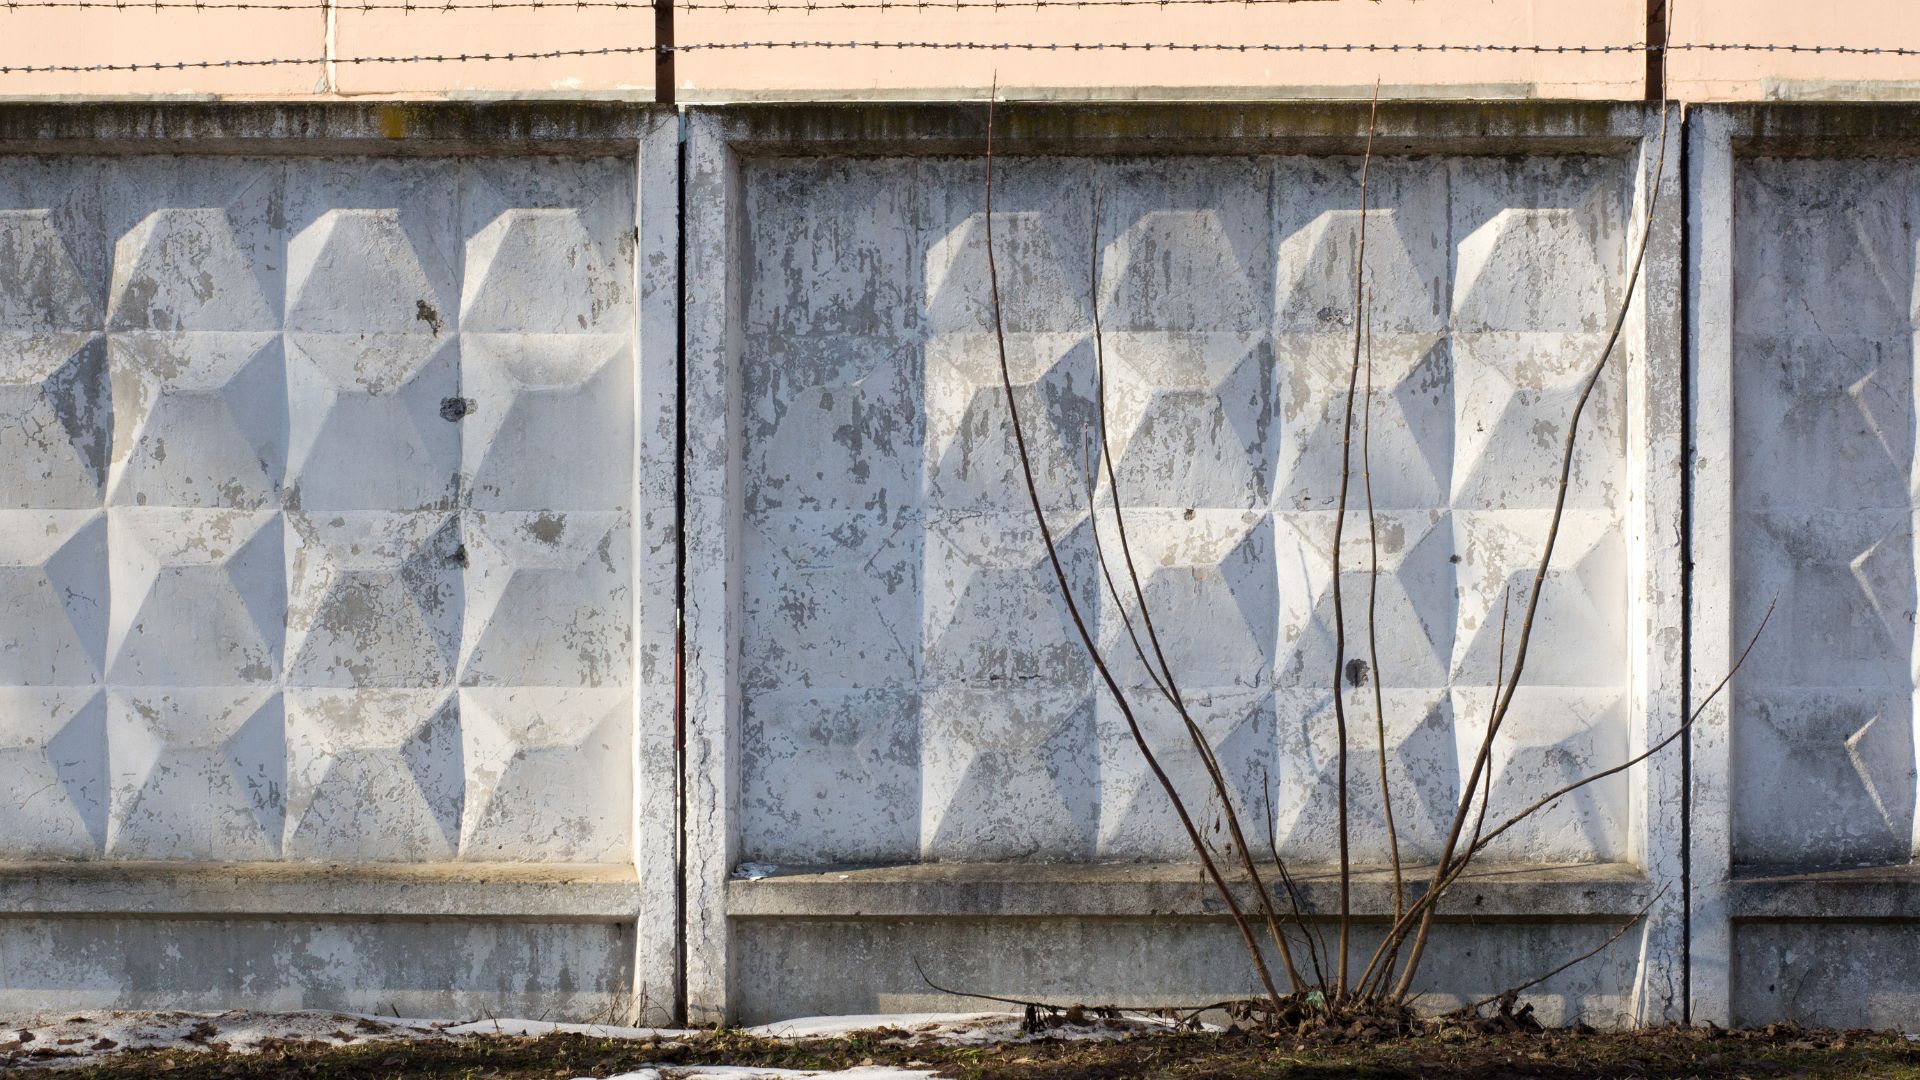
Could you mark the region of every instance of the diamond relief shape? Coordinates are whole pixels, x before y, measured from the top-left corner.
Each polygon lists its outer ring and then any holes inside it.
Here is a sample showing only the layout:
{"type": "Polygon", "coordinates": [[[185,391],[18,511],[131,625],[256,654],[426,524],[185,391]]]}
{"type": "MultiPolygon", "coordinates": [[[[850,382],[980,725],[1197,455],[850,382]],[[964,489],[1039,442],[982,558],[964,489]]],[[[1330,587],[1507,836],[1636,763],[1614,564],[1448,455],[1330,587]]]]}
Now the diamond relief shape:
{"type": "MultiPolygon", "coordinates": [[[[928,522],[923,575],[923,677],[935,684],[1012,685],[1019,681],[1043,679],[1056,684],[1076,683],[1091,674],[1085,653],[1060,595],[1052,567],[1031,517],[997,514],[941,517],[928,522]]],[[[1089,529],[1084,518],[1077,522],[1055,522],[1055,542],[1075,598],[1092,598],[1096,582],[1089,529]]]]}
{"type": "Polygon", "coordinates": [[[283,523],[279,513],[167,509],[118,509],[108,512],[109,578],[113,600],[107,642],[110,681],[118,686],[225,686],[272,683],[279,673],[285,627],[283,523]]]}
{"type": "Polygon", "coordinates": [[[467,330],[534,334],[619,333],[627,313],[627,287],[619,260],[603,249],[577,208],[521,208],[507,209],[468,239],[460,325],[467,330]]]}
{"type": "Polygon", "coordinates": [[[0,476],[0,508],[37,509],[98,507],[106,470],[112,414],[104,342],[99,336],[82,333],[31,333],[0,331],[0,414],[13,421],[0,426],[0,460],[9,463],[0,476]]]}
{"type": "Polygon", "coordinates": [[[461,571],[467,556],[457,515],[357,512],[328,515],[288,514],[287,682],[293,686],[430,687],[451,685],[461,633],[462,611],[461,571]]]}
{"type": "Polygon", "coordinates": [[[0,511],[0,627],[13,628],[0,652],[0,685],[46,686],[51,685],[85,686],[101,683],[108,618],[107,531],[104,515],[96,511],[0,511]]]}
{"type": "MultiPolygon", "coordinates": [[[[1440,687],[1449,682],[1448,657],[1457,633],[1456,542],[1449,516],[1443,512],[1377,514],[1378,576],[1374,574],[1375,547],[1369,544],[1365,515],[1350,509],[1341,545],[1341,588],[1346,620],[1349,661],[1362,657],[1368,599],[1375,596],[1375,625],[1385,631],[1378,636],[1382,685],[1395,688],[1440,687]]],[[[1335,652],[1331,557],[1336,512],[1313,511],[1275,515],[1280,604],[1280,660],[1275,677],[1281,686],[1328,686],[1333,681],[1335,652]]]]}
{"type": "Polygon", "coordinates": [[[107,794],[104,693],[90,688],[0,687],[0,848],[13,857],[94,857],[101,852],[107,821],[107,794]]]}
{"type": "Polygon", "coordinates": [[[1057,685],[1017,689],[941,688],[923,695],[921,758],[921,854],[923,858],[960,857],[970,859],[1090,859],[1095,847],[1099,800],[1097,746],[1091,697],[1070,687],[1057,685]]]}
{"type": "Polygon", "coordinates": [[[1101,506],[1097,519],[1113,583],[1109,590],[1103,575],[1097,602],[1088,596],[1087,607],[1098,610],[1097,631],[1107,662],[1123,686],[1136,689],[1151,687],[1159,673],[1158,656],[1163,654],[1180,685],[1201,688],[1242,688],[1271,684],[1279,604],[1271,522],[1267,515],[1231,510],[1180,511],[1151,508],[1122,509],[1128,530],[1124,549],[1111,506],[1101,506]],[[1137,637],[1153,665],[1144,666],[1132,643],[1137,637]],[[1141,613],[1140,594],[1153,624],[1151,634],[1141,613]],[[1139,576],[1140,596],[1133,589],[1133,576],[1139,576]],[[1134,572],[1127,570],[1130,551],[1134,572]]]}
{"type": "Polygon", "coordinates": [[[631,859],[631,698],[625,690],[582,690],[516,687],[461,690],[461,736],[466,774],[460,857],[464,860],[554,862],[623,862],[631,859]]]}
{"type": "Polygon", "coordinates": [[[236,333],[150,334],[113,334],[108,350],[116,409],[113,459],[108,474],[110,503],[121,506],[262,508],[276,503],[283,472],[287,421],[286,376],[280,335],[236,333]]]}
{"type": "Polygon", "coordinates": [[[292,690],[286,695],[288,772],[285,854],[290,858],[343,858],[358,861],[440,861],[457,854],[464,795],[464,760],[457,692],[445,690],[292,690]]]}
{"type": "Polygon", "coordinates": [[[575,511],[546,513],[470,512],[463,516],[465,612],[460,669],[462,686],[621,687],[631,682],[631,628],[627,617],[630,583],[630,526],[624,513],[575,511]]]}
{"type": "Polygon", "coordinates": [[[310,511],[450,509],[455,501],[460,469],[461,434],[459,425],[447,419],[447,402],[462,400],[458,347],[452,339],[405,335],[287,335],[289,430],[286,502],[310,511]]]}
{"type": "MultiPolygon", "coordinates": [[[[1378,780],[1379,730],[1384,725],[1389,783],[1401,860],[1437,859],[1457,807],[1462,776],[1456,762],[1456,711],[1446,689],[1382,689],[1379,712],[1364,674],[1358,684],[1343,679],[1342,693],[1348,731],[1349,851],[1357,865],[1389,866],[1393,853],[1385,826],[1385,800],[1378,780]]],[[[1273,828],[1282,856],[1302,864],[1330,864],[1338,861],[1338,723],[1329,689],[1302,687],[1278,689],[1274,694],[1278,752],[1272,783],[1273,828]]]]}
{"type": "Polygon", "coordinates": [[[278,328],[278,319],[257,275],[253,256],[226,208],[155,208],[117,241],[108,318],[109,330],[190,331],[246,331],[278,328]]]}
{"type": "Polygon", "coordinates": [[[465,481],[473,507],[525,511],[576,509],[609,510],[631,506],[632,448],[632,365],[629,339],[614,335],[529,335],[468,333],[461,337],[461,380],[467,404],[459,418],[465,481]]]}
{"type": "MultiPolygon", "coordinates": [[[[1148,769],[1117,707],[1108,698],[1096,701],[1100,805],[1096,858],[1191,861],[1194,850],[1161,785],[1148,769]]],[[[1274,767],[1273,703],[1269,691],[1183,689],[1183,701],[1218,762],[1250,843],[1265,835],[1258,825],[1266,811],[1263,788],[1274,767]]],[[[1221,819],[1218,794],[1184,723],[1168,702],[1153,693],[1133,696],[1135,718],[1156,759],[1190,801],[1189,809],[1217,852],[1229,850],[1230,834],[1214,829],[1221,819]]]]}
{"type": "Polygon", "coordinates": [[[285,726],[280,695],[269,689],[173,688],[113,691],[108,698],[107,747],[111,767],[110,814],[105,843],[106,855],[117,858],[237,861],[278,857],[284,819],[286,770],[285,726]]]}
{"type": "Polygon", "coordinates": [[[378,331],[438,336],[453,314],[450,273],[431,236],[419,236],[409,229],[409,215],[399,208],[329,208],[291,238],[288,247],[288,329],[303,331],[378,331]]]}
{"type": "Polygon", "coordinates": [[[1736,692],[1734,706],[1742,724],[1732,745],[1735,777],[1766,776],[1766,782],[1733,784],[1733,854],[1737,862],[1767,865],[1901,865],[1913,858],[1916,794],[1912,689],[1901,687],[1770,687],[1736,692]]]}
{"type": "Polygon", "coordinates": [[[1380,334],[1363,353],[1355,397],[1350,441],[1347,430],[1347,388],[1354,375],[1351,335],[1283,334],[1277,346],[1283,359],[1275,440],[1282,444],[1275,502],[1280,507],[1304,510],[1337,508],[1343,471],[1349,476],[1348,509],[1366,509],[1368,471],[1375,510],[1423,510],[1447,506],[1455,463],[1455,367],[1448,337],[1435,333],[1380,334]]]}
{"type": "MultiPolygon", "coordinates": [[[[1486,816],[1487,830],[1502,824],[1543,796],[1628,759],[1627,698],[1621,689],[1522,684],[1516,691],[1506,720],[1494,742],[1490,759],[1492,796],[1486,816]]],[[[1629,777],[1624,771],[1583,786],[1524,820],[1489,845],[1484,856],[1489,862],[1616,862],[1629,857],[1624,838],[1629,816],[1629,777]]],[[[1459,776],[1466,778],[1482,742],[1497,688],[1457,686],[1453,689],[1459,776]]],[[[1544,640],[1588,640],[1550,637],[1544,640]]],[[[1478,795],[1472,814],[1478,816],[1478,795]]]]}
{"type": "Polygon", "coordinates": [[[0,209],[0,331],[95,331],[101,328],[101,316],[97,302],[55,220],[55,212],[50,209],[0,209]]]}

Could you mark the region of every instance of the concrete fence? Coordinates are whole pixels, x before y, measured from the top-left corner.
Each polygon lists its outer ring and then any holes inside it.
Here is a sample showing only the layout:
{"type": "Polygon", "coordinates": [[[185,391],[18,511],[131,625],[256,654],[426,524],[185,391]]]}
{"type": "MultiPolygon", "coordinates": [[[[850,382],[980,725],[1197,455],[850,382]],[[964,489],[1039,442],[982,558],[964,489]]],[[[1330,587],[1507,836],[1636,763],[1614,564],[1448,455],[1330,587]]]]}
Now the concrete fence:
{"type": "MultiPolygon", "coordinates": [[[[1237,940],[1066,621],[1012,455],[987,290],[979,107],[204,106],[0,108],[0,988],[0,1008],[238,1005],[738,1022],[810,1013],[965,1007],[921,978],[983,992],[1141,1005],[1216,1000],[1252,989],[1237,940]]],[[[1367,393],[1389,783],[1408,860],[1435,858],[1502,672],[1502,611],[1523,607],[1550,516],[1565,418],[1623,303],[1626,329],[1590,407],[1532,658],[1494,762],[1494,815],[1670,735],[1729,667],[1769,604],[1778,609],[1751,662],[1678,747],[1575,795],[1506,836],[1449,899],[1427,978],[1436,1005],[1504,989],[1633,930],[1532,995],[1549,1020],[1903,1023],[1920,982],[1920,879],[1915,879],[1915,340],[1920,111],[1804,106],[1677,112],[1627,104],[1384,107],[1369,177],[1366,258],[1373,321],[1367,393]],[[1626,271],[1647,220],[1647,264],[1631,297],[1626,271]]],[[[1362,717],[1351,767],[1364,948],[1392,910],[1367,661],[1333,686],[1331,551],[1353,321],[1364,107],[1243,105],[1007,106],[998,119],[995,237],[1011,366],[1069,581],[1125,684],[1151,684],[1124,641],[1138,607],[1104,588],[1092,545],[1113,542],[1117,485],[1151,613],[1242,808],[1300,871],[1313,910],[1333,908],[1334,693],[1362,717]]],[[[1359,475],[1339,571],[1352,619],[1373,586],[1359,475]]],[[[1141,716],[1176,777],[1200,775],[1170,711],[1141,716]]]]}

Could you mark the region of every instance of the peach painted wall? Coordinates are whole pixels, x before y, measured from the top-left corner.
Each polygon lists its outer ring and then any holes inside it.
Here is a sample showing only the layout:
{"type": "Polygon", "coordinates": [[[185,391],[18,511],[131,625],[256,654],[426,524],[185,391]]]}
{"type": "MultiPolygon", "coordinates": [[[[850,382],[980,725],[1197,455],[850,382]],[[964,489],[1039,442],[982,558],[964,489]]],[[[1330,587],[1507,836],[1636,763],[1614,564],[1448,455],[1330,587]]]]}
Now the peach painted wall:
{"type": "MultiPolygon", "coordinates": [[[[324,0],[265,0],[294,10],[0,7],[0,66],[164,63],[276,58],[301,62],[271,66],[131,72],[0,73],[0,97],[194,97],[289,98],[529,95],[653,97],[652,10],[595,0],[600,6],[491,7],[480,0],[429,1],[408,12],[395,0],[325,6],[324,0]],[[583,49],[630,50],[605,56],[520,61],[364,62],[369,57],[583,49]]],[[[1349,97],[1369,94],[1376,78],[1388,97],[1637,98],[1643,93],[1644,61],[1641,54],[1165,52],[782,48],[689,50],[678,56],[679,97],[683,102],[773,98],[976,96],[994,79],[1012,97],[1349,97]]],[[[834,40],[1048,44],[1091,43],[1634,45],[1644,36],[1645,0],[1352,0],[1077,7],[916,6],[877,0],[837,0],[809,11],[804,1],[694,0],[675,17],[682,45],[834,40]]],[[[1920,58],[1677,51],[1671,57],[1669,94],[1693,101],[1777,97],[1920,97],[1920,58]]],[[[1856,0],[1821,6],[1784,0],[1682,0],[1673,41],[1920,46],[1920,1],[1856,0]]]]}

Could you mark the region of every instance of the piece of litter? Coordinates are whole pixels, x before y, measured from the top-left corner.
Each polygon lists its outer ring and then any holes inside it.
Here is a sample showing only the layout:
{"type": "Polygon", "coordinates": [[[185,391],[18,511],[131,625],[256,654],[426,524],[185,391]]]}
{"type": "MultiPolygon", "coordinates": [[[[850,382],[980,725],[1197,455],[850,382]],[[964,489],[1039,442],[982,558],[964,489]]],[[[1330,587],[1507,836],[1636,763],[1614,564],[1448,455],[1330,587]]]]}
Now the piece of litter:
{"type": "Polygon", "coordinates": [[[756,862],[741,863],[734,872],[733,877],[740,880],[757,881],[772,875],[779,869],[776,865],[756,862]]]}

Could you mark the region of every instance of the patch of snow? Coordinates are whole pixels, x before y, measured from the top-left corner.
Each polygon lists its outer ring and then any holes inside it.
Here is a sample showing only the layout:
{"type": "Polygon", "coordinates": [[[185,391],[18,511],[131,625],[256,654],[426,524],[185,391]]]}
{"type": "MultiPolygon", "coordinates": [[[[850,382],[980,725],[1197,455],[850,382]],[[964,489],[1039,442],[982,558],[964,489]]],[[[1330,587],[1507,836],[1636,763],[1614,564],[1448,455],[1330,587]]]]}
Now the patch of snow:
{"type": "Polygon", "coordinates": [[[223,1012],[155,1011],[76,1011],[0,1022],[0,1072],[8,1065],[77,1065],[95,1061],[114,1052],[139,1049],[225,1049],[238,1052],[256,1051],[271,1041],[316,1042],[341,1046],[373,1041],[419,1040],[445,1037],[433,1022],[327,1011],[272,1013],[231,1010],[223,1012]]]}
{"type": "MultiPolygon", "coordinates": [[[[987,1045],[1048,1039],[1073,1041],[1118,1040],[1141,1034],[1171,1030],[1175,1022],[1161,1018],[1128,1014],[1112,1018],[1089,1016],[1077,1023],[1061,1020],[1036,1035],[1023,1030],[1021,1014],[998,1012],[972,1013],[909,1013],[806,1017],[746,1028],[745,1034],[770,1038],[812,1039],[845,1037],[856,1034],[877,1035],[883,1042],[920,1043],[955,1046],[987,1045]]],[[[1216,1026],[1202,1025],[1212,1031],[1216,1026]]]]}
{"type": "Polygon", "coordinates": [[[603,1038],[636,1040],[686,1038],[698,1033],[688,1029],[628,1027],[501,1018],[439,1027],[447,1035],[495,1035],[519,1037],[531,1037],[557,1033],[586,1035],[603,1038]]]}
{"type": "MultiPolygon", "coordinates": [[[[0,1020],[0,1073],[14,1066],[78,1066],[129,1050],[222,1050],[239,1053],[256,1052],[271,1044],[314,1042],[334,1047],[376,1042],[535,1037],[559,1032],[616,1040],[675,1042],[699,1038],[701,1031],[553,1022],[506,1018],[464,1022],[379,1016],[335,1011],[266,1012],[115,1011],[98,1010],[0,1020]]],[[[1048,1039],[1063,1040],[1120,1039],[1169,1027],[1168,1021],[1131,1016],[1110,1019],[1089,1016],[1079,1023],[1059,1022],[1037,1035],[1023,1032],[1019,1014],[999,1012],[907,1013],[804,1017],[749,1028],[745,1033],[756,1037],[794,1040],[839,1038],[861,1033],[891,1045],[980,1045],[1048,1039]]],[[[755,1078],[834,1077],[849,1080],[928,1080],[934,1073],[874,1066],[824,1072],[715,1064],[710,1066],[663,1066],[623,1076],[617,1080],[750,1080],[755,1078]]]]}
{"type": "MultiPolygon", "coordinates": [[[[752,1065],[663,1065],[659,1068],[642,1068],[637,1072],[623,1072],[617,1076],[607,1076],[606,1080],[786,1080],[790,1078],[813,1078],[817,1076],[838,1076],[844,1080],[935,1080],[939,1074],[915,1068],[894,1068],[889,1065],[855,1065],[851,1068],[833,1068],[826,1070],[811,1068],[771,1068],[752,1065]]],[[[594,1080],[589,1076],[578,1076],[577,1080],[594,1080]]]]}
{"type": "Polygon", "coordinates": [[[803,1017],[743,1029],[745,1034],[759,1037],[804,1039],[813,1038],[835,1038],[883,1029],[923,1030],[933,1027],[943,1031],[969,1029],[985,1025],[996,1025],[1011,1020],[1017,1028],[1020,1019],[1019,1014],[1000,1012],[979,1012],[975,1013],[909,1013],[803,1017]]]}

